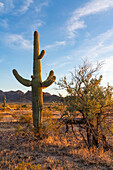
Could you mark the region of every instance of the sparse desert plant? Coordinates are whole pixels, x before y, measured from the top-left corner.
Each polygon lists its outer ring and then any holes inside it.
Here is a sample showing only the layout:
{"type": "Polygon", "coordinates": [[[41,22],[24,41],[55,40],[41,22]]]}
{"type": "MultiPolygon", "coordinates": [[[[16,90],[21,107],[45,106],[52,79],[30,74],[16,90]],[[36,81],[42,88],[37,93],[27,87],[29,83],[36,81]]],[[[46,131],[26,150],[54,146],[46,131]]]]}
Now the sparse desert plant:
{"type": "MultiPolygon", "coordinates": [[[[38,140],[34,133],[32,124],[31,122],[29,127],[27,123],[17,123],[19,122],[9,124],[4,126],[4,124],[0,123],[0,141],[1,145],[0,160],[0,169],[13,169],[17,170],[22,169],[38,169],[38,165],[40,169],[70,169],[68,170],[74,169],[72,170],[79,169],[84,169],[84,167],[87,169],[113,169],[112,162],[113,153],[110,150],[106,152],[105,153],[100,150],[96,148],[94,152],[88,151],[86,146],[85,148],[84,145],[83,141],[79,140],[76,140],[76,142],[71,130],[69,128],[69,132],[68,135],[63,132],[65,128],[63,124],[61,129],[57,131],[59,132],[54,131],[54,126],[58,126],[58,122],[54,124],[53,119],[54,119],[51,115],[55,113],[53,111],[51,107],[51,109],[47,109],[48,105],[46,105],[44,112],[45,113],[44,118],[44,120],[48,119],[46,123],[50,123],[50,127],[46,126],[45,129],[45,133],[43,130],[43,136],[42,140],[38,140]],[[50,121],[51,118],[51,122],[47,122],[50,121]],[[47,117],[45,116],[48,115],[47,117]],[[47,131],[47,136],[46,134],[47,131]]],[[[13,112],[19,116],[21,117],[20,114],[23,116],[27,111],[14,110],[13,112]]],[[[11,115],[13,114],[10,110],[11,115]]]]}
{"type": "Polygon", "coordinates": [[[16,118],[18,122],[18,117],[20,117],[16,114],[18,113],[13,113],[12,116],[15,120],[16,118]]]}
{"type": "Polygon", "coordinates": [[[19,119],[19,123],[26,123],[30,124],[31,123],[31,119],[32,119],[30,114],[25,114],[27,115],[21,115],[19,119]]]}
{"type": "Polygon", "coordinates": [[[34,165],[28,162],[21,161],[23,162],[21,163],[19,163],[15,169],[16,170],[24,170],[28,169],[37,170],[41,170],[41,168],[40,164],[34,165]]]}
{"type": "Polygon", "coordinates": [[[32,89],[32,101],[33,119],[33,123],[36,133],[38,133],[40,136],[40,129],[42,125],[42,116],[43,98],[43,94],[42,89],[46,88],[52,84],[55,81],[56,77],[54,75],[54,70],[50,71],[49,75],[46,80],[42,82],[41,73],[41,60],[43,57],[45,53],[45,52],[43,49],[39,55],[39,35],[37,31],[35,31],[34,34],[34,51],[33,68],[33,75],[31,76],[32,80],[31,81],[26,79],[22,78],[14,68],[13,73],[16,78],[19,82],[25,86],[30,87],[31,85],[32,89]]]}
{"type": "MultiPolygon", "coordinates": [[[[35,139],[37,137],[35,136],[34,135],[34,129],[31,123],[31,121],[27,120],[26,120],[25,116],[23,119],[23,115],[19,122],[20,124],[15,125],[15,137],[23,135],[21,136],[32,136],[32,139],[35,139]]],[[[29,138],[30,140],[30,137],[29,138]]]]}
{"type": "Polygon", "coordinates": [[[89,62],[84,62],[82,66],[79,66],[79,68],[74,70],[76,71],[70,75],[72,75],[71,82],[67,82],[67,81],[66,77],[62,78],[58,83],[59,87],[65,89],[67,92],[67,96],[61,99],[63,103],[66,107],[66,109],[62,115],[61,121],[65,123],[66,127],[66,132],[68,132],[69,126],[70,124],[73,132],[77,139],[76,131],[75,133],[73,124],[74,125],[79,128],[79,133],[82,137],[85,143],[88,147],[89,149],[95,146],[98,148],[102,145],[104,149],[104,150],[108,150],[109,148],[113,149],[112,148],[108,143],[107,139],[107,135],[113,135],[112,130],[111,132],[112,124],[111,119],[108,119],[108,115],[112,117],[113,108],[112,110],[113,103],[112,98],[112,90],[113,90],[112,86],[107,85],[107,87],[102,87],[101,85],[102,75],[98,76],[97,77],[96,73],[99,69],[101,65],[102,64],[97,64],[96,68],[92,68],[90,64],[87,63],[89,62]]]}
{"type": "Polygon", "coordinates": [[[27,108],[27,105],[25,104],[20,107],[24,108],[27,108]]]}
{"type": "Polygon", "coordinates": [[[65,104],[64,106],[62,102],[57,102],[59,103],[55,102],[52,102],[52,111],[54,109],[56,111],[62,111],[62,113],[65,109],[65,104]]]}
{"type": "Polygon", "coordinates": [[[4,113],[0,112],[0,122],[3,118],[3,114],[4,113]]]}

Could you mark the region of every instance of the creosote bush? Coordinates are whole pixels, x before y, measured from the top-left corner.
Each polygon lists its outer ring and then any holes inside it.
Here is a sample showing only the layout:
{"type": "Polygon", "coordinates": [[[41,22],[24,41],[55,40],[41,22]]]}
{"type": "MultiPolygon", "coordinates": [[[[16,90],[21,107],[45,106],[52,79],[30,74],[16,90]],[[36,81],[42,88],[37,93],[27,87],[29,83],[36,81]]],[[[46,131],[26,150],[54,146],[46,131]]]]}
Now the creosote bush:
{"type": "Polygon", "coordinates": [[[23,162],[21,163],[19,163],[15,169],[16,170],[23,170],[28,169],[37,170],[41,170],[41,168],[40,164],[34,165],[33,165],[28,162],[21,161],[23,162]]]}
{"type": "Polygon", "coordinates": [[[112,123],[110,117],[112,117],[112,113],[113,109],[112,110],[113,105],[112,94],[113,87],[108,84],[107,87],[105,87],[101,86],[102,76],[101,74],[100,76],[96,74],[99,69],[100,69],[101,65],[102,64],[97,64],[97,65],[94,69],[88,62],[84,62],[82,66],[81,67],[80,65],[78,69],[75,69],[74,73],[71,73],[71,80],[72,81],[68,82],[66,77],[63,78],[59,80],[58,84],[61,89],[65,89],[67,93],[67,97],[62,97],[62,101],[66,108],[62,115],[61,120],[66,126],[66,131],[67,133],[69,129],[69,125],[70,125],[75,136],[77,140],[78,138],[74,127],[79,128],[79,135],[82,137],[85,144],[89,149],[96,146],[98,149],[101,145],[102,146],[104,150],[112,149],[112,148],[110,144],[108,144],[107,138],[109,135],[113,135],[112,130],[112,123]]]}

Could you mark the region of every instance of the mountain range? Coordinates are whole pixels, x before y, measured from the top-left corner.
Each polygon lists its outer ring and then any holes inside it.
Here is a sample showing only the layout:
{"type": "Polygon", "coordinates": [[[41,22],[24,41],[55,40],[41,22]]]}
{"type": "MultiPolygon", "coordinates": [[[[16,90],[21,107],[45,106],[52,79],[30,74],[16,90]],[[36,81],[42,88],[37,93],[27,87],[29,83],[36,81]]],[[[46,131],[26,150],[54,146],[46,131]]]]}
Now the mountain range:
{"type": "MultiPolygon", "coordinates": [[[[0,102],[2,102],[3,104],[4,96],[6,96],[6,102],[11,102],[11,103],[15,102],[13,103],[19,102],[28,103],[32,101],[32,95],[31,91],[28,91],[25,93],[19,90],[15,91],[13,91],[3,92],[1,89],[0,92],[0,102]]],[[[59,96],[55,95],[51,95],[51,94],[47,92],[43,92],[43,98],[44,102],[48,103],[53,101],[57,101],[59,100],[59,96]]]]}

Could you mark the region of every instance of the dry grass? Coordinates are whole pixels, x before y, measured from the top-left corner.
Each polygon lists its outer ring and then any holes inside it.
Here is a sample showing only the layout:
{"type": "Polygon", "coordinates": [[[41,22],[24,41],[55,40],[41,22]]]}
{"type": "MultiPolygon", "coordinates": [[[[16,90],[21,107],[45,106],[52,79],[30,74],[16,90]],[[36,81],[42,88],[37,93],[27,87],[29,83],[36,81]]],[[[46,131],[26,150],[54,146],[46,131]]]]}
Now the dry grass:
{"type": "Polygon", "coordinates": [[[59,117],[60,112],[58,112],[58,108],[45,106],[44,109],[44,122],[45,128],[43,134],[43,139],[39,140],[35,137],[32,128],[32,120],[31,118],[32,114],[31,105],[26,104],[23,108],[21,104],[14,104],[16,105],[11,104],[10,107],[12,109],[8,110],[0,111],[0,115],[2,113],[3,116],[0,121],[0,161],[0,169],[6,170],[9,169],[21,170],[32,169],[48,169],[57,170],[55,169],[62,170],[67,169],[71,170],[79,169],[83,170],[88,169],[98,169],[103,170],[109,169],[109,170],[113,168],[113,154],[111,151],[103,152],[101,148],[99,149],[95,149],[94,151],[90,150],[90,152],[84,145],[82,139],[77,141],[70,130],[68,134],[64,134],[64,127],[57,129],[59,123],[52,117],[59,117]]]}

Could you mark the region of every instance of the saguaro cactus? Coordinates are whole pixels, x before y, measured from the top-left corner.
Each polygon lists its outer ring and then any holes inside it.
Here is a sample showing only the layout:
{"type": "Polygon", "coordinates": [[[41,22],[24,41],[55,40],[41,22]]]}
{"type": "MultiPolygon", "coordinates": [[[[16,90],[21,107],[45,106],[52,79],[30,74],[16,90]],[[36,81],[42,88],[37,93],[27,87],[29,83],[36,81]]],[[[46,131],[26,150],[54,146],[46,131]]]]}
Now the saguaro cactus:
{"type": "Polygon", "coordinates": [[[3,103],[3,107],[6,107],[6,96],[4,96],[3,103]]]}
{"type": "Polygon", "coordinates": [[[42,116],[43,98],[43,94],[42,89],[46,88],[52,84],[55,81],[56,77],[55,75],[54,77],[54,72],[52,69],[49,74],[49,75],[46,80],[42,82],[41,73],[41,60],[43,57],[45,53],[45,49],[44,51],[43,49],[39,55],[39,35],[37,31],[35,31],[34,34],[34,49],[33,66],[33,75],[31,76],[32,80],[31,81],[26,79],[22,78],[15,69],[13,69],[13,73],[16,78],[19,82],[25,86],[30,87],[31,85],[32,89],[32,101],[33,119],[33,124],[36,132],[38,133],[40,132],[40,128],[42,124],[42,116]]]}

